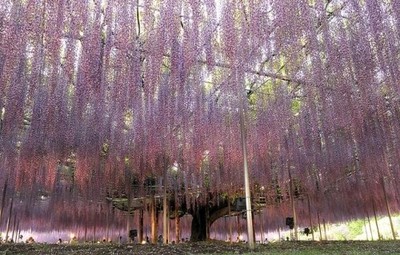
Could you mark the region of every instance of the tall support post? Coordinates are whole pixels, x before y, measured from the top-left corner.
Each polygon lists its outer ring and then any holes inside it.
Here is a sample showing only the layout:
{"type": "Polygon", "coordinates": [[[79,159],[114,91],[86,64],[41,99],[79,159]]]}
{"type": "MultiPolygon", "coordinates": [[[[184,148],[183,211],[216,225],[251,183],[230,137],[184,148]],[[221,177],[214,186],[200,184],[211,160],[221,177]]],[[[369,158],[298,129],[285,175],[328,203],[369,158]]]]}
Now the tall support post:
{"type": "Polygon", "coordinates": [[[391,213],[388,200],[386,188],[385,183],[384,177],[382,177],[381,180],[384,195],[385,203],[388,215],[391,228],[393,239],[396,240],[396,234],[392,219],[391,213]]]}
{"type": "Polygon", "coordinates": [[[375,201],[374,200],[372,204],[373,208],[373,212],[376,226],[377,230],[378,238],[378,240],[381,240],[382,238],[379,227],[376,213],[375,201]]]}
{"type": "Polygon", "coordinates": [[[87,234],[88,226],[87,223],[88,225],[87,221],[88,223],[87,217],[86,215],[85,229],[84,232],[84,241],[86,244],[87,240],[87,234]]]}
{"type": "Polygon", "coordinates": [[[231,205],[229,193],[228,191],[228,208],[229,224],[229,243],[232,244],[232,223],[230,215],[231,215],[231,205]]]}
{"type": "Polygon", "coordinates": [[[15,243],[16,239],[14,236],[14,235],[16,231],[16,225],[17,221],[16,216],[17,216],[16,213],[14,213],[12,230],[11,238],[15,243]]]}
{"type": "Polygon", "coordinates": [[[309,216],[309,220],[310,228],[312,236],[312,240],[315,241],[315,238],[313,228],[312,221],[311,208],[309,195],[307,194],[308,210],[309,216]]]}
{"type": "Polygon", "coordinates": [[[175,195],[175,229],[176,243],[179,243],[180,241],[181,233],[180,220],[178,207],[178,203],[177,201],[178,197],[179,196],[175,195]]]}
{"type": "Polygon", "coordinates": [[[317,215],[318,225],[320,237],[319,240],[322,241],[323,240],[322,233],[321,225],[319,212],[318,210],[317,215]]]}
{"type": "Polygon", "coordinates": [[[244,175],[245,187],[246,212],[248,244],[250,249],[254,249],[255,247],[254,234],[253,224],[252,209],[251,200],[250,185],[247,160],[246,135],[245,132],[246,134],[244,123],[244,104],[240,110],[240,123],[241,139],[243,158],[244,175]]]}
{"type": "Polygon", "coordinates": [[[297,217],[295,203],[293,187],[293,179],[291,173],[290,167],[291,167],[289,163],[288,164],[288,168],[289,180],[290,184],[289,186],[290,198],[292,209],[294,228],[294,239],[297,240],[298,240],[298,236],[297,221],[297,217]]]}
{"type": "Polygon", "coordinates": [[[14,197],[12,196],[10,205],[8,220],[7,218],[6,232],[5,241],[7,242],[9,237],[9,235],[8,237],[11,222],[13,205],[13,201],[14,197]]]}
{"type": "Polygon", "coordinates": [[[281,228],[279,225],[278,230],[278,238],[280,242],[282,240],[281,233],[281,228]]]}
{"type": "Polygon", "coordinates": [[[261,228],[260,231],[261,229],[260,238],[261,238],[260,243],[264,243],[264,223],[262,209],[260,209],[259,213],[260,213],[259,215],[261,224],[261,228]]]}
{"type": "Polygon", "coordinates": [[[130,220],[131,203],[131,195],[129,191],[127,198],[127,210],[126,227],[127,243],[131,243],[130,232],[131,227],[130,224],[131,218],[130,220]]]}
{"type": "Polygon", "coordinates": [[[158,223],[157,216],[156,201],[155,197],[156,196],[152,195],[151,200],[151,205],[150,203],[151,209],[150,207],[151,223],[151,237],[150,239],[151,243],[155,244],[157,241],[157,232],[158,226],[157,228],[158,223]]]}
{"type": "Polygon", "coordinates": [[[17,244],[19,241],[19,231],[20,233],[19,224],[19,220],[18,218],[17,222],[15,234],[15,238],[14,239],[17,244]]]}
{"type": "Polygon", "coordinates": [[[0,223],[1,225],[3,214],[3,212],[5,207],[6,195],[7,189],[8,179],[6,179],[3,189],[2,196],[1,204],[0,215],[0,223]]]}
{"type": "Polygon", "coordinates": [[[325,219],[323,219],[323,223],[324,233],[325,241],[327,241],[328,240],[326,227],[326,223],[325,219]]]}
{"type": "Polygon", "coordinates": [[[106,240],[108,243],[109,239],[109,207],[110,206],[106,205],[106,240]]]}
{"type": "Polygon", "coordinates": [[[169,220],[168,222],[167,229],[168,243],[170,239],[171,234],[170,236],[171,225],[171,221],[169,220]]]}
{"type": "Polygon", "coordinates": [[[93,229],[93,243],[96,243],[96,234],[97,218],[97,210],[94,215],[95,217],[94,221],[92,222],[94,222],[93,229]]]}
{"type": "Polygon", "coordinates": [[[370,231],[371,238],[372,242],[374,240],[373,236],[372,227],[369,215],[367,210],[366,209],[366,214],[367,218],[370,231]]]}
{"type": "Polygon", "coordinates": [[[240,241],[240,236],[242,235],[241,230],[240,219],[240,215],[237,215],[237,234],[238,238],[237,236],[238,241],[240,241]]]}
{"type": "Polygon", "coordinates": [[[368,230],[367,226],[367,222],[365,218],[364,219],[364,226],[366,237],[367,242],[369,239],[368,230]]]}
{"type": "MultiPolygon", "coordinates": [[[[144,211],[142,207],[139,211],[139,225],[138,242],[141,243],[143,242],[144,230],[144,211]]],[[[143,204],[146,204],[146,201],[144,200],[143,204]]]]}
{"type": "Polygon", "coordinates": [[[163,204],[163,244],[168,244],[168,229],[169,217],[168,215],[169,209],[167,197],[167,190],[166,179],[164,176],[164,185],[163,204]]]}

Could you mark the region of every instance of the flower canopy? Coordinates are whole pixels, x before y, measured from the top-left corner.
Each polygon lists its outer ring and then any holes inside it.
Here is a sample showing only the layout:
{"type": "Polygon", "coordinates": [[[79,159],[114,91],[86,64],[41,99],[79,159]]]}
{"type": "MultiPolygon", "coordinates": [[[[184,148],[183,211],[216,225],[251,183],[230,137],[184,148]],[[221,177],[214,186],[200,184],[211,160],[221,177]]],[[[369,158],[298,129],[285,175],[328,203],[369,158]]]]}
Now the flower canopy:
{"type": "Polygon", "coordinates": [[[282,214],[277,204],[287,203],[289,196],[294,196],[304,217],[298,220],[307,220],[307,197],[311,202],[311,209],[331,221],[364,216],[373,212],[385,213],[385,196],[392,210],[398,210],[400,141],[400,69],[400,1],[359,0],[217,0],[136,0],[3,0],[0,6],[0,98],[1,120],[0,143],[0,185],[7,198],[13,196],[24,204],[23,208],[33,213],[38,197],[44,194],[50,197],[54,215],[60,209],[56,205],[67,198],[82,201],[102,201],[110,192],[126,190],[134,180],[144,181],[147,177],[163,178],[174,170],[187,195],[194,190],[217,192],[236,192],[243,187],[243,160],[240,136],[240,112],[244,110],[251,187],[261,187],[271,207],[267,207],[270,224],[282,214]],[[290,195],[289,180],[295,189],[290,195]]]}

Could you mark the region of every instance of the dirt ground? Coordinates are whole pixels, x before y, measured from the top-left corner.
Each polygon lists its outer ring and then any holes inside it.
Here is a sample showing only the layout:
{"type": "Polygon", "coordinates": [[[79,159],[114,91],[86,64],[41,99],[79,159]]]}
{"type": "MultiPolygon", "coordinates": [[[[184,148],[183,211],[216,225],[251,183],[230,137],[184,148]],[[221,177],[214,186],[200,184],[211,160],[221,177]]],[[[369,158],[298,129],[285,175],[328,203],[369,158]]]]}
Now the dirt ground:
{"type": "Polygon", "coordinates": [[[62,255],[73,254],[138,254],[142,255],[161,254],[165,255],[174,254],[256,254],[260,255],[265,254],[274,254],[278,255],[295,254],[305,254],[309,255],[320,254],[347,254],[351,255],[358,254],[400,254],[400,241],[362,242],[363,241],[352,242],[313,242],[309,241],[272,243],[263,245],[257,244],[255,250],[250,251],[247,244],[231,244],[219,241],[206,241],[208,242],[184,243],[172,245],[137,245],[97,244],[64,244],[60,245],[54,244],[0,244],[0,254],[25,254],[29,255],[38,254],[58,254],[62,255]]]}
{"type": "Polygon", "coordinates": [[[0,254],[25,254],[29,255],[38,254],[58,254],[62,255],[73,254],[136,254],[144,255],[149,254],[166,254],[164,255],[173,254],[241,254],[249,252],[248,246],[244,244],[236,244],[230,245],[223,242],[210,241],[206,242],[186,243],[170,245],[154,245],[148,244],[142,245],[138,244],[132,245],[126,244],[122,245],[114,244],[38,244],[0,244],[0,254]]]}

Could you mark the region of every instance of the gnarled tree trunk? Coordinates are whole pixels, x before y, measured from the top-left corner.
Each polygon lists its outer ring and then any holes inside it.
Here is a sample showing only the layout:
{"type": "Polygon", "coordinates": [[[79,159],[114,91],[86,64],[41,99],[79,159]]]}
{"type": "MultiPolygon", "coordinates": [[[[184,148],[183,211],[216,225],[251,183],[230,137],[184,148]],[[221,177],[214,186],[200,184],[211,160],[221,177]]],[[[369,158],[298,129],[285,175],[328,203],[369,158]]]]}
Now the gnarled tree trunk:
{"type": "Polygon", "coordinates": [[[218,219],[228,214],[229,212],[228,201],[224,201],[216,205],[202,204],[196,204],[194,209],[190,212],[193,217],[191,227],[191,236],[190,240],[194,242],[200,241],[204,241],[209,239],[209,230],[212,224],[218,219]]]}

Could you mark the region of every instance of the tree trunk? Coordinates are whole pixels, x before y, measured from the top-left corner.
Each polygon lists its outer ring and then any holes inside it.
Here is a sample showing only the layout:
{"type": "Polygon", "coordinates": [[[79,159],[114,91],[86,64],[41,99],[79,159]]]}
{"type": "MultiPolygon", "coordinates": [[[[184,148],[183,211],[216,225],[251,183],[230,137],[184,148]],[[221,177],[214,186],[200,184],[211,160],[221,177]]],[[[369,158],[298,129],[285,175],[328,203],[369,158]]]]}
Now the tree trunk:
{"type": "Polygon", "coordinates": [[[190,240],[194,242],[199,241],[204,241],[209,239],[209,231],[212,224],[218,219],[228,214],[230,209],[228,206],[228,201],[224,201],[219,203],[218,205],[211,206],[211,209],[209,206],[198,204],[195,207],[192,211],[191,214],[193,218],[191,228],[191,236],[190,240]]]}
{"type": "Polygon", "coordinates": [[[195,209],[192,213],[192,218],[193,216],[191,227],[191,236],[190,240],[194,242],[207,240],[208,235],[207,232],[207,226],[208,222],[206,214],[206,206],[202,205],[197,205],[195,209]]]}

